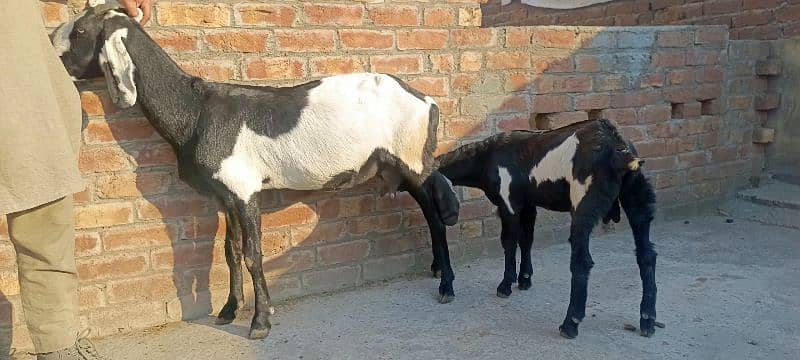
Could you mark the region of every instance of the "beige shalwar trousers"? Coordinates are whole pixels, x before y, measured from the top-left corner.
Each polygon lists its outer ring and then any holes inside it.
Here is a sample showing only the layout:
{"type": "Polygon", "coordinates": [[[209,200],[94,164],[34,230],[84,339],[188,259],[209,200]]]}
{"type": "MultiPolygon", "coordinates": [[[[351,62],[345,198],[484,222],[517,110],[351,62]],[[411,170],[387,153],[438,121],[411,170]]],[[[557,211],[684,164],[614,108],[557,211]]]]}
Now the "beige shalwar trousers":
{"type": "Polygon", "coordinates": [[[43,22],[39,0],[0,0],[0,215],[7,214],[10,238],[16,250],[22,307],[33,343],[38,353],[53,352],[73,345],[76,339],[78,305],[76,292],[77,280],[74,257],[74,241],[72,195],[85,187],[76,163],[80,144],[81,110],[77,91],[49,41],[43,22]]]}

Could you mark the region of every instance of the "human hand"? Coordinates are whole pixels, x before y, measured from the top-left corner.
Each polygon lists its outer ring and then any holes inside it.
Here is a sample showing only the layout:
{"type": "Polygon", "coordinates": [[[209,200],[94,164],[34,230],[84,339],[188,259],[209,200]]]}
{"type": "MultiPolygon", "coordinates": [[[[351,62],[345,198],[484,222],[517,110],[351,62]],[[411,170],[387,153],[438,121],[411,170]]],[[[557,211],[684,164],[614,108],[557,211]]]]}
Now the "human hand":
{"type": "Polygon", "coordinates": [[[136,17],[140,8],[142,13],[142,18],[140,21],[141,25],[145,25],[151,17],[152,11],[152,0],[117,0],[120,4],[125,10],[130,17],[136,17]]]}

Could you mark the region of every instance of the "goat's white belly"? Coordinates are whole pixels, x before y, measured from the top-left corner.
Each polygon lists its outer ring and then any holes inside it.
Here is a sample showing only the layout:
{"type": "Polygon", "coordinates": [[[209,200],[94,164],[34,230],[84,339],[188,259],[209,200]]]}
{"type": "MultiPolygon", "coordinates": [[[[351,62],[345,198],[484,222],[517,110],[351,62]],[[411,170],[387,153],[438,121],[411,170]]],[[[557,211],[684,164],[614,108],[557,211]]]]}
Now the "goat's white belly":
{"type": "Polygon", "coordinates": [[[246,201],[256,192],[263,188],[280,189],[313,190],[322,188],[338,175],[347,172],[358,172],[376,150],[382,149],[397,157],[415,171],[422,172],[424,143],[427,139],[430,103],[417,98],[407,92],[392,78],[375,74],[353,74],[323,79],[322,83],[308,93],[308,104],[301,114],[296,126],[290,131],[273,138],[258,134],[243,126],[237,138],[233,153],[221,163],[219,171],[214,175],[240,198],[246,201]]]}

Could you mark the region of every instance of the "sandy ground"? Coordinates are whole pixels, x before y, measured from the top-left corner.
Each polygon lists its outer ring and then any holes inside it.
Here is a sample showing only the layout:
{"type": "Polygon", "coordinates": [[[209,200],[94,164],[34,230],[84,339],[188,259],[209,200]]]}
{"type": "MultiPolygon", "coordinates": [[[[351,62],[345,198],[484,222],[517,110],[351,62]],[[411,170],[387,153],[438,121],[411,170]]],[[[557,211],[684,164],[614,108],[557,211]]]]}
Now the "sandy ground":
{"type": "Polygon", "coordinates": [[[627,231],[597,236],[592,241],[592,254],[596,264],[591,274],[587,314],[577,339],[568,340],[558,336],[557,327],[563,319],[569,299],[569,246],[565,243],[535,251],[533,289],[524,292],[516,289],[508,300],[495,297],[495,288],[502,276],[502,258],[487,258],[456,265],[456,301],[442,306],[434,300],[438,280],[430,278],[400,279],[350,291],[295,300],[278,306],[269,338],[257,342],[245,339],[251,313],[243,313],[232,325],[214,326],[211,318],[95,341],[102,353],[113,359],[531,359],[561,359],[584,358],[609,359],[800,359],[800,230],[738,220],[727,224],[724,217],[706,216],[655,225],[651,236],[659,254],[657,272],[659,321],[667,324],[650,339],[622,328],[625,323],[638,324],[638,304],[642,293],[631,237],[627,231]]]}

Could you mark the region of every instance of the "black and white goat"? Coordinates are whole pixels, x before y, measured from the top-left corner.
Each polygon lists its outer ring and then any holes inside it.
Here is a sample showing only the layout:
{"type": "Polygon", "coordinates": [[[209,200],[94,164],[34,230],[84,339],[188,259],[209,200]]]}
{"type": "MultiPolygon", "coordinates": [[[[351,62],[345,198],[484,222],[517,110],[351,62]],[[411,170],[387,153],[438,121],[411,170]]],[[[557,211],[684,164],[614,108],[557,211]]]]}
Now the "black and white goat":
{"type": "MultiPolygon", "coordinates": [[[[450,214],[440,214],[435,203],[444,201],[444,210],[458,203],[449,187],[429,185],[445,181],[440,175],[429,176],[433,169],[439,109],[432,99],[412,89],[398,79],[388,75],[363,73],[330,77],[287,88],[262,87],[208,82],[184,73],[136,22],[110,3],[90,7],[75,19],[61,26],[53,36],[54,45],[69,73],[79,79],[95,77],[104,74],[113,103],[124,108],[138,104],[157,131],[171,144],[177,155],[180,178],[197,190],[222,200],[228,225],[224,252],[230,272],[230,295],[218,316],[218,323],[230,323],[243,303],[241,255],[253,279],[256,301],[249,336],[254,339],[266,337],[269,329],[270,300],[262,267],[260,213],[255,194],[263,189],[330,190],[349,188],[377,176],[382,178],[387,193],[406,189],[417,200],[431,226],[435,257],[449,269],[443,224],[456,222],[457,210],[450,214]]],[[[440,290],[440,301],[452,299],[452,291],[440,290]]]]}
{"type": "MultiPolygon", "coordinates": [[[[572,218],[569,241],[571,245],[570,269],[572,274],[570,301],[566,317],[559,330],[564,337],[573,338],[578,334],[578,324],[584,317],[589,273],[593,263],[589,250],[589,236],[594,226],[600,221],[620,220],[620,203],[628,217],[635,241],[637,260],[643,285],[643,295],[640,306],[641,335],[650,336],[654,333],[656,289],[655,278],[656,253],[649,239],[649,229],[654,213],[655,195],[651,186],[640,170],[641,161],[631,143],[622,137],[613,124],[605,120],[592,120],[546,132],[514,131],[495,135],[481,141],[465,145],[437,158],[440,165],[438,170],[455,185],[480,188],[497,208],[502,225],[501,239],[505,254],[504,278],[496,290],[499,297],[509,297],[512,284],[517,281],[521,290],[530,289],[532,273],[531,252],[537,207],[563,212],[571,212],[572,218]],[[519,277],[516,271],[516,245],[522,250],[519,277]]],[[[434,261],[433,268],[439,267],[434,261]]]]}

